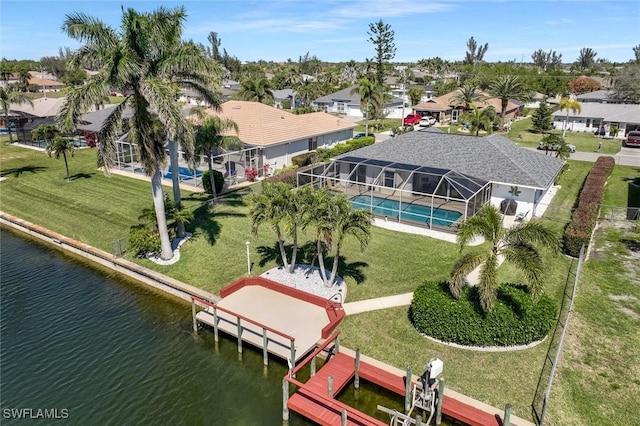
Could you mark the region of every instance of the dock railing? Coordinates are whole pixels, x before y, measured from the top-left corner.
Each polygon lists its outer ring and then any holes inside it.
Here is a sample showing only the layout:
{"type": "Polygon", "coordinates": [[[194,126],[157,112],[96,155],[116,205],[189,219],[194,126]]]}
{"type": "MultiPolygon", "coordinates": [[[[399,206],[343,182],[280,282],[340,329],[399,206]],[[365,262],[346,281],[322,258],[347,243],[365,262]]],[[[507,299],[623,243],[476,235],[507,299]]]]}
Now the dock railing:
{"type": "Polygon", "coordinates": [[[226,313],[236,318],[238,331],[238,352],[242,354],[242,322],[246,322],[252,324],[257,327],[262,329],[263,345],[263,363],[268,366],[268,352],[267,348],[268,338],[268,333],[272,333],[284,338],[290,342],[291,357],[290,361],[292,368],[295,366],[295,337],[282,332],[252,319],[219,306],[214,302],[193,296],[192,298],[192,315],[194,332],[197,332],[196,303],[213,309],[213,314],[214,340],[217,345],[218,341],[218,310],[226,313]]]}

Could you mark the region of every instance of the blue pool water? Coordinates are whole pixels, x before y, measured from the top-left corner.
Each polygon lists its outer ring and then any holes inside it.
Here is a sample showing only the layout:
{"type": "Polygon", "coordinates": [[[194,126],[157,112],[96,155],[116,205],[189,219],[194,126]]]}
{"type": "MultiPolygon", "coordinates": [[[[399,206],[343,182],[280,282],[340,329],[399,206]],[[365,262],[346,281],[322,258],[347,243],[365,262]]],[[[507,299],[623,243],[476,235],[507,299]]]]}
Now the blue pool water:
{"type": "MultiPolygon", "coordinates": [[[[373,197],[365,195],[358,195],[350,199],[353,208],[370,210],[371,205],[373,205],[373,213],[380,216],[384,216],[397,219],[400,212],[399,210],[400,202],[396,200],[373,197]]],[[[431,207],[417,204],[403,203],[400,218],[402,222],[408,220],[422,223],[429,224],[432,216],[431,207]]],[[[434,209],[433,214],[433,225],[449,227],[462,215],[461,213],[444,209],[434,209]]]]}
{"type": "MultiPolygon", "coordinates": [[[[198,170],[192,170],[186,167],[179,167],[179,179],[182,180],[191,179],[195,177],[201,177],[203,173],[202,171],[198,170]]],[[[167,179],[172,179],[172,172],[170,171],[166,171],[168,172],[163,173],[163,177],[167,179]]]]}

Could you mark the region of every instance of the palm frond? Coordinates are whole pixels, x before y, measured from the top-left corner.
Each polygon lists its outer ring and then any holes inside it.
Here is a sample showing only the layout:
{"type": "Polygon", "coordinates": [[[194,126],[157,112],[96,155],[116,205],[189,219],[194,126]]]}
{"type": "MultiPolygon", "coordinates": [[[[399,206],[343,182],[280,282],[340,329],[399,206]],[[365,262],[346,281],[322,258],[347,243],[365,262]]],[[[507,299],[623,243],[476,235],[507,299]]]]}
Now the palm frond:
{"type": "Polygon", "coordinates": [[[451,292],[454,297],[458,298],[464,282],[467,276],[488,257],[486,253],[468,253],[458,260],[452,269],[449,281],[449,287],[451,292]]]}
{"type": "Polygon", "coordinates": [[[108,175],[110,169],[114,166],[117,148],[116,139],[122,128],[122,118],[127,105],[127,98],[114,107],[104,121],[99,133],[99,139],[100,143],[98,149],[98,153],[97,157],[98,167],[103,167],[104,172],[108,175]]]}
{"type": "Polygon", "coordinates": [[[480,274],[478,287],[480,298],[480,302],[483,309],[486,312],[490,311],[493,307],[497,298],[498,281],[497,278],[498,260],[498,256],[494,254],[490,254],[485,260],[480,269],[480,274]]]}
{"type": "Polygon", "coordinates": [[[529,287],[533,296],[536,297],[541,293],[544,283],[542,279],[544,272],[544,265],[543,260],[535,246],[525,242],[523,242],[505,247],[502,253],[509,262],[514,264],[525,276],[529,287]]]}
{"type": "Polygon", "coordinates": [[[65,100],[57,117],[57,121],[62,130],[75,130],[80,120],[80,117],[96,105],[101,104],[109,91],[109,87],[107,83],[101,79],[97,78],[91,78],[81,86],[69,89],[65,100]]]}

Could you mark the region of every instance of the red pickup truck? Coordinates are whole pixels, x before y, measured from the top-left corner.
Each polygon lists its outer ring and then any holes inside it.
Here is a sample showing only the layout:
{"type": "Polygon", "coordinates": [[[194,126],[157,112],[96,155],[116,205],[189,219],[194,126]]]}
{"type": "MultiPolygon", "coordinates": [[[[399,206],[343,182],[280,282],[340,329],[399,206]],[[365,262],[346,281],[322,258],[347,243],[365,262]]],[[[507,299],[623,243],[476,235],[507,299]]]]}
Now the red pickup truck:
{"type": "Polygon", "coordinates": [[[411,126],[419,124],[419,123],[422,118],[420,115],[416,114],[408,114],[403,120],[403,125],[408,126],[412,125],[411,126]]]}

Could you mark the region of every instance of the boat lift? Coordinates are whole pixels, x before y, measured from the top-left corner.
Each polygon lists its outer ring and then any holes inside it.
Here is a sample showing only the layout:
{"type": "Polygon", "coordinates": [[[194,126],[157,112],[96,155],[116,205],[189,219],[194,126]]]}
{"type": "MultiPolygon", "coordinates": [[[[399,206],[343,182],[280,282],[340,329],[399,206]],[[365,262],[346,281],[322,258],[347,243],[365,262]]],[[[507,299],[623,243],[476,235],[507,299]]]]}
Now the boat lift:
{"type": "Polygon", "coordinates": [[[412,395],[412,402],[410,410],[405,414],[378,404],[377,409],[391,415],[389,426],[394,426],[429,425],[435,413],[440,406],[439,401],[441,397],[439,393],[437,376],[441,374],[443,370],[443,362],[437,358],[432,360],[424,367],[425,371],[420,377],[420,389],[417,384],[413,384],[412,395]],[[422,415],[418,414],[415,419],[411,417],[414,408],[418,408],[429,414],[426,423],[421,422],[422,415]]]}

